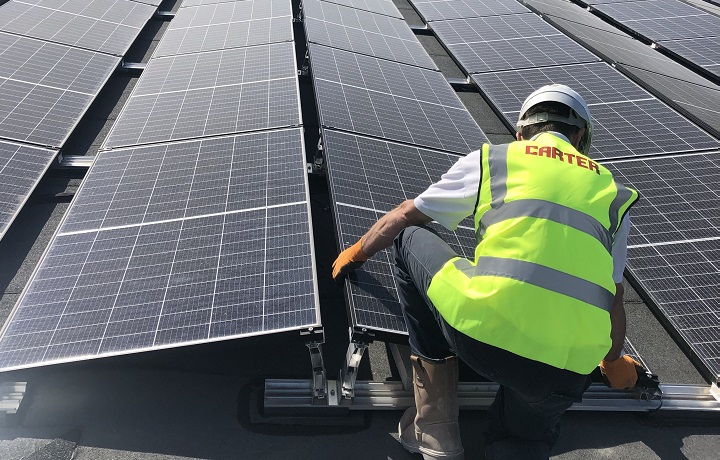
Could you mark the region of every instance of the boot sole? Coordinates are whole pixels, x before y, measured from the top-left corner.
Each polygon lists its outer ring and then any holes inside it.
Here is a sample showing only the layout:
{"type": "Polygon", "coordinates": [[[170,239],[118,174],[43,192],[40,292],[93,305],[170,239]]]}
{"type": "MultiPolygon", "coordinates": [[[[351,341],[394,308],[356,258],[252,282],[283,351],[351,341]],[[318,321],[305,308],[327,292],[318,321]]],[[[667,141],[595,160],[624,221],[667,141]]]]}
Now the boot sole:
{"type": "Polygon", "coordinates": [[[435,451],[431,449],[424,448],[418,445],[411,445],[406,443],[402,437],[402,430],[400,424],[398,424],[398,433],[400,442],[404,449],[412,453],[422,454],[424,460],[436,460],[440,459],[445,460],[464,460],[464,449],[451,453],[435,451]]]}

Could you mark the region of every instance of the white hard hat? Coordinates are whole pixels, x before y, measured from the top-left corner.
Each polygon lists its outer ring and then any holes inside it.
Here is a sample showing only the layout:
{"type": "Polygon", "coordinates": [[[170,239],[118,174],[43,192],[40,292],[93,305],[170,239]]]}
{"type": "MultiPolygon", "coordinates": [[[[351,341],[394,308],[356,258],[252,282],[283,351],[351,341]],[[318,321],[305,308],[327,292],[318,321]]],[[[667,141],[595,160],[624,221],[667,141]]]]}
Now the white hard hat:
{"type": "Polygon", "coordinates": [[[578,150],[587,155],[589,150],[592,136],[592,122],[589,109],[582,96],[568,86],[559,84],[550,84],[542,87],[536,90],[526,98],[520,110],[517,125],[518,131],[524,126],[551,121],[555,121],[582,128],[585,128],[585,132],[578,146],[578,150]],[[530,108],[542,102],[557,102],[565,105],[571,108],[570,115],[567,117],[556,114],[544,113],[537,113],[527,117],[524,116],[530,108]]]}

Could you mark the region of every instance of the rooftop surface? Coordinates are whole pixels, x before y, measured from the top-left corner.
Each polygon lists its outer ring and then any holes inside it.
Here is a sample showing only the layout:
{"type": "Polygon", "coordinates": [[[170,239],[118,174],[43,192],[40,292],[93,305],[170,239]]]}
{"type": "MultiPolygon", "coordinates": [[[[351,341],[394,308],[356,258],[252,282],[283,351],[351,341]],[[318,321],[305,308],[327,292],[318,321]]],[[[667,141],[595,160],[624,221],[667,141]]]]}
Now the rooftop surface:
{"type": "MultiPolygon", "coordinates": [[[[283,458],[302,459],[404,459],[417,458],[404,451],[394,437],[400,410],[351,411],[339,417],[319,417],[312,423],[263,418],[257,395],[264,379],[310,379],[312,369],[307,349],[295,339],[269,336],[86,361],[0,374],[0,382],[29,382],[19,413],[6,416],[0,427],[0,459],[103,459],[134,460],[283,458]]],[[[720,451],[720,420],[686,413],[570,412],[563,419],[560,439],[553,452],[553,459],[717,459],[720,451]]],[[[643,43],[613,27],[577,5],[563,0],[530,0],[525,4],[616,66],[665,101],[681,107],[701,125],[719,130],[720,87],[643,43]]],[[[82,179],[82,170],[55,168],[47,173],[0,243],[0,324],[6,320],[54,233],[82,179]]],[[[330,279],[330,266],[337,253],[327,182],[322,175],[309,177],[321,311],[325,333],[324,360],[329,378],[337,378],[348,344],[348,324],[343,291],[330,279]]],[[[651,369],[665,383],[704,385],[708,384],[630,285],[626,283],[627,336],[651,369]]],[[[63,147],[64,155],[96,155],[139,77],[133,74],[115,73],[63,147]]],[[[464,91],[457,94],[481,128],[494,144],[512,140],[511,132],[478,92],[464,91]]],[[[386,343],[375,341],[361,362],[358,380],[380,382],[400,379],[386,343]]],[[[460,421],[467,458],[483,458],[482,430],[487,421],[484,411],[462,411],[460,421]]],[[[169,23],[156,18],[150,21],[126,55],[125,62],[147,62],[169,23]]],[[[434,36],[419,33],[418,39],[447,78],[462,79],[466,77],[434,36]]],[[[421,27],[425,24],[407,0],[393,0],[409,25],[421,27]]],[[[177,11],[180,1],[165,0],[159,9],[177,11]]],[[[317,122],[304,115],[306,133],[317,128],[317,122]]],[[[717,7],[709,2],[692,1],[717,14],[717,7]]],[[[475,378],[467,368],[462,371],[463,380],[471,381],[475,378]]]]}

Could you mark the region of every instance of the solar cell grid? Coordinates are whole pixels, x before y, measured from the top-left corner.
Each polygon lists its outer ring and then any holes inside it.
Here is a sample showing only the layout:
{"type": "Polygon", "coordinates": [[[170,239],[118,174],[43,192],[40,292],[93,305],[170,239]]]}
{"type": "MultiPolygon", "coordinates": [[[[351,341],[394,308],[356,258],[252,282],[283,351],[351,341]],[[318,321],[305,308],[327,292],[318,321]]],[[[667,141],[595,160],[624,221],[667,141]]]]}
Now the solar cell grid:
{"type": "Polygon", "coordinates": [[[310,57],[321,123],[326,126],[465,154],[477,148],[486,138],[442,75],[438,72],[311,44],[310,57]]]}
{"type": "Polygon", "coordinates": [[[41,149],[8,142],[0,141],[0,238],[2,238],[15,217],[46,170],[57,154],[56,150],[41,149]]]}
{"type": "Polygon", "coordinates": [[[300,125],[299,95],[293,43],[288,42],[270,45],[152,59],[104,144],[107,149],[125,146],[293,126],[300,125]]]}
{"type": "Polygon", "coordinates": [[[645,245],[687,240],[698,240],[712,238],[720,239],[720,153],[694,154],[606,164],[618,181],[639,191],[642,197],[632,209],[631,214],[633,230],[629,237],[629,245],[645,245]]]}
{"type": "Polygon", "coordinates": [[[134,90],[133,96],[138,96],[196,89],[294,77],[297,72],[295,62],[294,48],[292,43],[278,43],[280,44],[263,45],[244,48],[237,48],[194,54],[155,58],[149,62],[143,75],[134,90]]]}
{"type": "Polygon", "coordinates": [[[77,0],[60,4],[51,0],[41,0],[34,4],[18,1],[5,3],[2,7],[3,14],[0,20],[0,30],[111,54],[121,55],[125,53],[147,21],[151,18],[156,9],[150,5],[122,0],[102,0],[91,2],[77,0]]]}
{"type": "Polygon", "coordinates": [[[699,359],[706,370],[705,375],[714,381],[720,377],[720,312],[717,302],[720,297],[720,252],[717,239],[705,241],[691,241],[649,246],[629,247],[628,270],[652,301],[699,359]]]}
{"type": "Polygon", "coordinates": [[[594,5],[593,8],[639,34],[655,41],[688,38],[716,37],[720,28],[720,18],[693,7],[677,0],[647,0],[636,2],[614,3],[594,5]]]}
{"type": "Polygon", "coordinates": [[[0,77],[31,84],[37,84],[54,88],[88,94],[97,94],[119,62],[119,58],[62,45],[5,33],[0,33],[0,77]]]}
{"type": "Polygon", "coordinates": [[[532,13],[433,22],[432,27],[441,42],[445,44],[451,53],[467,73],[475,73],[575,63],[599,61],[597,57],[532,13]]]}
{"type": "Polygon", "coordinates": [[[309,41],[363,54],[433,69],[438,69],[434,63],[408,26],[403,20],[317,0],[303,0],[306,32],[309,41]]]}
{"type": "Polygon", "coordinates": [[[549,83],[559,83],[566,84],[580,93],[588,104],[608,103],[653,98],[649,93],[606,63],[593,63],[542,68],[524,71],[507,71],[481,74],[472,76],[473,81],[485,92],[490,96],[493,102],[501,112],[517,112],[525,98],[533,89],[549,83]]]}
{"type": "Polygon", "coordinates": [[[143,223],[278,205],[292,201],[291,197],[302,196],[305,185],[304,158],[300,149],[300,136],[296,130],[284,132],[260,133],[243,136],[215,138],[190,142],[166,144],[102,152],[89,172],[61,228],[62,233],[143,223]]]}
{"type": "Polygon", "coordinates": [[[319,325],[302,135],[299,129],[293,129],[101,153],[65,219],[0,337],[0,369],[10,369],[218,340],[299,329],[319,325]],[[105,217],[119,214],[127,217],[112,223],[105,217]],[[184,200],[179,206],[167,196],[184,200]],[[145,188],[145,180],[154,185],[145,188]]]}
{"type": "Polygon", "coordinates": [[[403,16],[391,0],[327,0],[331,3],[334,3],[362,10],[402,19],[403,19],[403,16]]]}
{"type": "Polygon", "coordinates": [[[242,1],[216,3],[199,6],[188,7],[181,9],[171,23],[170,29],[178,29],[190,27],[198,27],[264,19],[283,16],[292,15],[292,6],[290,0],[244,0],[242,1]]]}
{"type": "MultiPolygon", "coordinates": [[[[323,133],[324,144],[340,242],[343,249],[355,243],[377,219],[406,199],[413,198],[441,176],[457,160],[458,156],[334,131],[325,129],[323,133]]],[[[406,334],[406,329],[398,301],[392,274],[391,251],[386,250],[377,254],[351,276],[349,285],[352,325],[395,334],[406,334]]],[[[467,256],[472,254],[474,247],[474,233],[467,220],[456,234],[434,224],[434,227],[456,251],[467,256]]]]}
{"type": "Polygon", "coordinates": [[[521,104],[525,97],[542,85],[552,83],[566,84],[576,89],[588,102],[593,120],[593,138],[590,156],[597,159],[607,159],[667,153],[698,151],[716,148],[720,145],[717,140],[660,101],[652,97],[634,83],[617,72],[614,77],[605,63],[585,66],[569,66],[562,68],[529,69],[495,75],[472,75],[473,79],[489,99],[503,114],[511,126],[515,125],[521,104]]]}
{"type": "Polygon", "coordinates": [[[659,44],[670,52],[699,66],[718,77],[720,77],[720,37],[704,38],[681,40],[673,40],[663,41],[659,44]]]}
{"type": "Polygon", "coordinates": [[[154,57],[158,57],[179,54],[202,52],[224,49],[287,41],[292,41],[291,16],[285,16],[258,20],[237,22],[225,24],[168,30],[160,44],[154,53],[154,57]]]}
{"type": "Polygon", "coordinates": [[[530,12],[527,8],[518,2],[509,2],[501,0],[432,0],[428,1],[416,0],[411,0],[412,4],[422,17],[428,22],[439,20],[457,19],[520,13],[530,12]]]}

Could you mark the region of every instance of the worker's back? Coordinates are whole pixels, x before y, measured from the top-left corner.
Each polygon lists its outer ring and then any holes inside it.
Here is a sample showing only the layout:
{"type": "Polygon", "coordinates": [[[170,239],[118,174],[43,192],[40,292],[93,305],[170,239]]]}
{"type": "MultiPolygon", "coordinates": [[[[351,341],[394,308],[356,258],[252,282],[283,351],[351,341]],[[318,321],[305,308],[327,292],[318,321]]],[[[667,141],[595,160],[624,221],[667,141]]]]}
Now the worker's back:
{"type": "Polygon", "coordinates": [[[581,373],[589,373],[606,354],[611,345],[609,313],[615,290],[612,274],[611,237],[633,197],[617,200],[618,188],[607,170],[575,150],[570,143],[546,132],[533,141],[521,141],[502,146],[485,146],[482,155],[482,177],[475,219],[478,242],[474,264],[460,259],[445,266],[433,280],[428,294],[446,320],[459,330],[476,339],[528,358],[581,373]]]}

